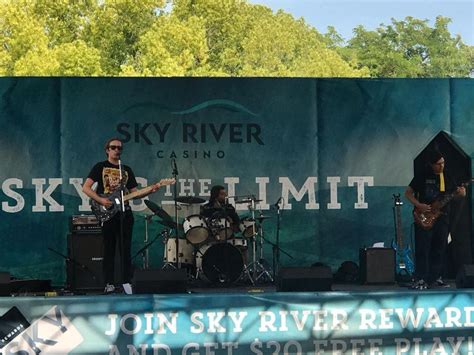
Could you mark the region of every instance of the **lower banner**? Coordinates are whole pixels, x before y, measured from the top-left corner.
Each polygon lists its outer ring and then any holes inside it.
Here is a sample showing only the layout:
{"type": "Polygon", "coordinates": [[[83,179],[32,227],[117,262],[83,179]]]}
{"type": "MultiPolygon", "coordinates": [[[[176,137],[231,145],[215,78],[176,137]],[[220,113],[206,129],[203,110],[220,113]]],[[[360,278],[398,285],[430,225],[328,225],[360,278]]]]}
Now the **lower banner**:
{"type": "Polygon", "coordinates": [[[345,292],[311,293],[275,293],[207,294],[61,297],[51,298],[36,297],[0,298],[0,343],[2,354],[189,354],[448,354],[473,354],[474,291],[453,291],[349,293],[345,292]]]}

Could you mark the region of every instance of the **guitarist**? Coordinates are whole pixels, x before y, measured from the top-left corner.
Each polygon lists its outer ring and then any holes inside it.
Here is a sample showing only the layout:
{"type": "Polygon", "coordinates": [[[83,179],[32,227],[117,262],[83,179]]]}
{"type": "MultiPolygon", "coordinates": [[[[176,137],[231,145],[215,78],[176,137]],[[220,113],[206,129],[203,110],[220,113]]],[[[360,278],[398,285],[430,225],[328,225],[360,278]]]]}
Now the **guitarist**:
{"type": "MultiPolygon", "coordinates": [[[[441,209],[442,213],[430,230],[424,229],[415,223],[415,247],[416,273],[417,281],[413,287],[421,290],[426,289],[430,286],[449,287],[442,279],[442,272],[443,264],[448,242],[449,226],[449,211],[450,205],[449,203],[441,209]]],[[[405,192],[406,198],[413,204],[415,208],[422,212],[427,212],[431,211],[430,203],[441,198],[448,191],[452,191],[456,190],[456,195],[461,196],[466,196],[466,191],[464,187],[457,187],[451,177],[445,170],[445,160],[442,154],[438,150],[433,150],[427,154],[427,168],[423,174],[415,176],[410,183],[405,192]]]]}
{"type": "MultiPolygon", "coordinates": [[[[112,193],[120,187],[120,180],[119,161],[123,148],[123,144],[121,140],[117,138],[112,138],[107,141],[105,145],[105,152],[107,156],[107,160],[99,162],[92,168],[83,186],[83,192],[92,199],[96,201],[104,207],[110,207],[113,203],[108,199],[101,196],[112,193]],[[91,188],[94,183],[98,183],[95,191],[91,188]]],[[[102,231],[104,242],[104,257],[103,261],[105,285],[105,293],[111,293],[115,291],[114,280],[114,271],[116,243],[121,247],[120,236],[120,213],[118,213],[109,220],[103,223],[102,227],[102,231]]],[[[123,218],[123,253],[121,252],[124,277],[124,282],[129,282],[132,276],[131,253],[131,243],[134,220],[130,205],[126,203],[123,218]]],[[[122,164],[122,172],[123,184],[128,192],[132,192],[136,191],[138,185],[134,174],[131,168],[122,164]]],[[[156,185],[150,193],[157,191],[160,185],[156,185]]]]}

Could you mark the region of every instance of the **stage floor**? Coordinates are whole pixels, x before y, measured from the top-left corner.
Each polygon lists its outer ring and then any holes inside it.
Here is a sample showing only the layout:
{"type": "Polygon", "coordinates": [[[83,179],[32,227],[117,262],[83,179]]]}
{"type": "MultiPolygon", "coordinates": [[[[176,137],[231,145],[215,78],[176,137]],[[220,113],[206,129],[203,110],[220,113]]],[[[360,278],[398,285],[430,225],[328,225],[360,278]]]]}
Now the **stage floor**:
{"type": "MultiPolygon", "coordinates": [[[[446,282],[449,287],[432,287],[426,290],[418,290],[412,289],[411,282],[404,282],[385,284],[371,284],[349,283],[332,283],[331,290],[321,291],[314,291],[314,293],[321,293],[342,292],[351,293],[390,292],[425,292],[430,291],[449,292],[457,289],[455,280],[445,279],[446,282]]],[[[274,284],[252,285],[241,284],[227,285],[213,285],[203,282],[188,282],[187,287],[187,292],[180,292],[191,294],[235,294],[272,293],[277,292],[277,288],[274,284]]],[[[73,291],[65,290],[57,286],[52,292],[23,292],[14,294],[13,297],[43,297],[41,296],[51,297],[62,296],[67,297],[78,296],[82,297],[103,295],[103,289],[93,289],[73,291]]],[[[113,295],[122,295],[127,296],[119,286],[113,295]]],[[[0,298],[5,297],[11,296],[0,296],[0,298]]],[[[291,291],[296,293],[298,291],[291,291]]]]}
{"type": "MultiPolygon", "coordinates": [[[[411,287],[411,283],[376,284],[343,283],[334,283],[330,291],[324,291],[325,293],[336,292],[359,293],[367,293],[380,291],[413,292],[421,292],[434,291],[449,292],[457,289],[454,280],[446,280],[446,282],[449,287],[433,287],[429,289],[421,291],[412,289],[411,287]]],[[[194,293],[271,293],[277,291],[275,285],[247,286],[213,287],[201,285],[189,287],[188,292],[193,294],[194,293]]]]}

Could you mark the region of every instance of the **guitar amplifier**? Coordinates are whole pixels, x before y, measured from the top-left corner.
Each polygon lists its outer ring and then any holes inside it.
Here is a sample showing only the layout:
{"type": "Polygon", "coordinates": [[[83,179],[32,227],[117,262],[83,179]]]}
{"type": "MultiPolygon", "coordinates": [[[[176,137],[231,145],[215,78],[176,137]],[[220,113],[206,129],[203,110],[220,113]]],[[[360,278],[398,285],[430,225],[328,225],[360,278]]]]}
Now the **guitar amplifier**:
{"type": "Polygon", "coordinates": [[[70,233],[83,234],[97,234],[101,233],[101,226],[98,220],[95,215],[86,215],[74,215],[70,217],[70,233]]]}
{"type": "Polygon", "coordinates": [[[82,233],[72,233],[67,236],[68,251],[68,255],[71,260],[67,265],[67,283],[72,290],[95,290],[102,289],[104,285],[103,272],[103,258],[104,254],[103,243],[103,238],[101,233],[82,233]]]}
{"type": "Polygon", "coordinates": [[[395,252],[393,248],[365,248],[359,250],[360,281],[364,284],[393,284],[395,281],[395,252]]]}

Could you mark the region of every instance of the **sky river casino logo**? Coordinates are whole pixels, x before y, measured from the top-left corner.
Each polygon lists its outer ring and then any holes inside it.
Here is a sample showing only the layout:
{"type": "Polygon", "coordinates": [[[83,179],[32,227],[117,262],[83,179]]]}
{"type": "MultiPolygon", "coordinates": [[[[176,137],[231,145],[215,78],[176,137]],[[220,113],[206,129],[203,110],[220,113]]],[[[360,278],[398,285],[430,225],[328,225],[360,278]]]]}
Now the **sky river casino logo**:
{"type": "MultiPolygon", "coordinates": [[[[173,119],[169,120],[149,122],[131,122],[121,119],[116,128],[119,138],[123,139],[124,143],[159,147],[156,151],[156,157],[160,159],[171,159],[175,158],[192,159],[224,159],[227,153],[225,147],[237,144],[251,144],[264,145],[262,127],[256,120],[259,116],[244,106],[232,100],[220,99],[215,99],[202,102],[184,110],[177,110],[165,109],[173,119]],[[202,110],[209,110],[227,113],[230,117],[238,116],[235,122],[226,122],[213,118],[204,122],[196,122],[196,117],[202,110]],[[242,122],[242,116],[246,118],[242,122]]],[[[157,106],[148,104],[138,104],[124,112],[127,117],[136,109],[157,106]]]]}
{"type": "Polygon", "coordinates": [[[44,315],[30,323],[24,316],[17,307],[13,307],[0,317],[0,354],[5,355],[15,355],[60,354],[67,355],[84,342],[84,338],[59,306],[53,306],[44,315]]]}

